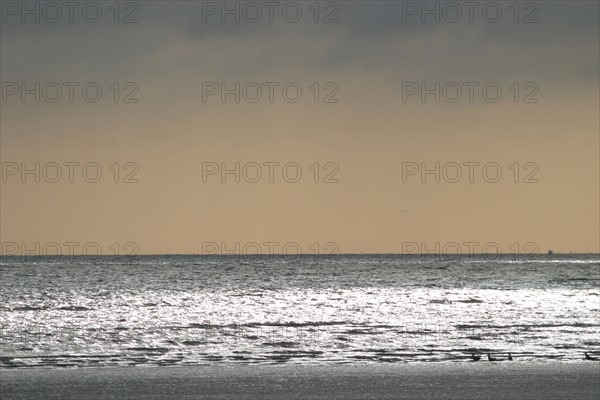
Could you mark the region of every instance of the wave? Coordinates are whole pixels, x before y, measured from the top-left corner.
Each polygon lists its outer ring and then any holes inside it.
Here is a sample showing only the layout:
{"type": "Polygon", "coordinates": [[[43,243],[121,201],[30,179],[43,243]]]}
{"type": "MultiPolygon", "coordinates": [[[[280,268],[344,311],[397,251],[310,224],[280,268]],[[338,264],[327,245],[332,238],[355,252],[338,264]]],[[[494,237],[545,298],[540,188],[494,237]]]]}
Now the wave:
{"type": "Polygon", "coordinates": [[[49,309],[49,307],[45,306],[19,306],[14,308],[13,307],[12,311],[40,311],[49,309]]]}
{"type": "Polygon", "coordinates": [[[60,307],[56,308],[59,310],[72,311],[89,311],[90,309],[86,307],[80,306],[62,306],[64,307],[60,307]]]}

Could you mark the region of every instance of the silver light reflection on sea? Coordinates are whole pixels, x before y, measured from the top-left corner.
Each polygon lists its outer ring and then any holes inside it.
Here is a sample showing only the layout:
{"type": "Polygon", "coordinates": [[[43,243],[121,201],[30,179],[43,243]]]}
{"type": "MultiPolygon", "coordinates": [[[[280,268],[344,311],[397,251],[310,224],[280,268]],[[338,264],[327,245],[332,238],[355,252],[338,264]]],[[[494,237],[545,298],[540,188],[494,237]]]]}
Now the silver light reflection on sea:
{"type": "Polygon", "coordinates": [[[472,352],[511,352],[520,360],[539,362],[567,362],[580,360],[584,351],[600,351],[600,263],[598,255],[489,256],[436,257],[389,255],[338,255],[334,256],[255,257],[188,256],[86,257],[3,257],[0,269],[1,367],[139,365],[183,365],[215,363],[277,363],[412,362],[417,361],[464,362],[472,352]]]}

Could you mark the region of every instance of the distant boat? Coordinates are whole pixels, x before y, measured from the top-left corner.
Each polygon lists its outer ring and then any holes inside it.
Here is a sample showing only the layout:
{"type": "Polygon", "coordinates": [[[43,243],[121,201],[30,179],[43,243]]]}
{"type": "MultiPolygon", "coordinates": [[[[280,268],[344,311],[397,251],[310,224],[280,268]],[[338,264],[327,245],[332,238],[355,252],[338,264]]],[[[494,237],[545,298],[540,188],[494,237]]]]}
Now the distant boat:
{"type": "Polygon", "coordinates": [[[513,357],[512,357],[511,353],[508,353],[508,359],[509,361],[513,361],[513,357]]]}
{"type": "Polygon", "coordinates": [[[491,362],[500,361],[499,359],[492,357],[491,357],[489,353],[487,355],[488,361],[493,361],[491,362]]]}
{"type": "Polygon", "coordinates": [[[481,358],[481,356],[476,356],[473,352],[471,356],[471,357],[473,361],[479,361],[481,358]]]}
{"type": "Polygon", "coordinates": [[[589,356],[587,352],[585,354],[585,359],[588,360],[596,361],[599,360],[598,358],[589,356]]]}

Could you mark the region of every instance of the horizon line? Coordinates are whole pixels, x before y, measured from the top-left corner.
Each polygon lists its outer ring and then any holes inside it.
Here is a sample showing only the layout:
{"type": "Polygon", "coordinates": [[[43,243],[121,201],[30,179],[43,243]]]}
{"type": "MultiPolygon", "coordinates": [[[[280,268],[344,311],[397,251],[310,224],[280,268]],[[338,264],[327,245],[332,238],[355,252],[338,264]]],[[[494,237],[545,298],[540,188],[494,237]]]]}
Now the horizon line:
{"type": "Polygon", "coordinates": [[[321,256],[325,257],[332,256],[379,255],[421,256],[433,256],[438,255],[450,257],[455,256],[463,256],[480,255],[484,256],[507,255],[517,255],[525,257],[536,255],[596,255],[600,256],[600,252],[555,252],[549,253],[545,252],[529,253],[516,253],[512,252],[502,253],[412,253],[361,253],[335,253],[331,254],[321,253],[316,254],[312,253],[292,253],[288,254],[282,253],[247,254],[243,253],[213,253],[209,254],[197,253],[150,253],[128,254],[0,254],[0,257],[62,257],[66,256],[73,257],[125,257],[148,256],[243,256],[251,256],[255,257],[262,256],[321,256]]]}

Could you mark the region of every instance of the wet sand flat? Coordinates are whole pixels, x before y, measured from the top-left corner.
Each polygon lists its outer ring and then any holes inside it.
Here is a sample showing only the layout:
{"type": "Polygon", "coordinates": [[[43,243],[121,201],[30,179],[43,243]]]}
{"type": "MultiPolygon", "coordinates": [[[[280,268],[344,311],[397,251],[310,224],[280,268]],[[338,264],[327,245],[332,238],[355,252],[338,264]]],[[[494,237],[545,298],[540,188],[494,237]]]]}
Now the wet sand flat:
{"type": "Polygon", "coordinates": [[[76,399],[80,400],[121,399],[324,399],[444,399],[545,400],[560,399],[597,400],[600,396],[600,362],[565,364],[491,363],[480,362],[459,364],[422,364],[264,365],[202,366],[178,367],[86,368],[72,369],[0,369],[1,399],[76,399]]]}

